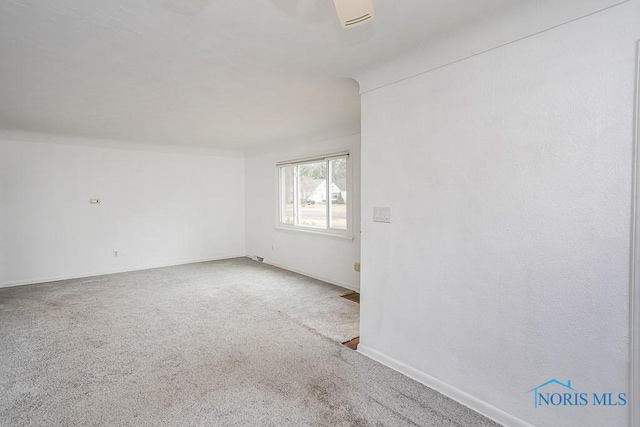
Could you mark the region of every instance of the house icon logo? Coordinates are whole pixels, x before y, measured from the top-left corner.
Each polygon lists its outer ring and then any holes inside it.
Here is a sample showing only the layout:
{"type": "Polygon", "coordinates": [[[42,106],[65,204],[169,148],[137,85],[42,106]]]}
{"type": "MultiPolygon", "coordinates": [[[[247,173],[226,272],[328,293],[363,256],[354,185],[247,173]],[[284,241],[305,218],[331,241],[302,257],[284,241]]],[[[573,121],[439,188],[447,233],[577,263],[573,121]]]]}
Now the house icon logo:
{"type": "Polygon", "coordinates": [[[560,398],[566,398],[566,395],[573,395],[568,391],[577,392],[571,385],[571,380],[567,380],[566,384],[561,382],[556,379],[552,379],[531,389],[527,393],[534,392],[534,408],[538,408],[539,404],[550,404],[551,397],[555,395],[560,396],[560,398]],[[556,384],[560,386],[565,389],[565,393],[560,393],[544,394],[539,391],[553,384],[556,384]]]}
{"type": "Polygon", "coordinates": [[[596,393],[578,392],[572,385],[571,380],[568,380],[564,383],[554,378],[547,381],[527,391],[526,393],[533,393],[534,399],[534,409],[541,407],[568,407],[599,406],[603,407],[610,406],[625,406],[627,403],[627,396],[625,392],[602,392],[596,393]]]}

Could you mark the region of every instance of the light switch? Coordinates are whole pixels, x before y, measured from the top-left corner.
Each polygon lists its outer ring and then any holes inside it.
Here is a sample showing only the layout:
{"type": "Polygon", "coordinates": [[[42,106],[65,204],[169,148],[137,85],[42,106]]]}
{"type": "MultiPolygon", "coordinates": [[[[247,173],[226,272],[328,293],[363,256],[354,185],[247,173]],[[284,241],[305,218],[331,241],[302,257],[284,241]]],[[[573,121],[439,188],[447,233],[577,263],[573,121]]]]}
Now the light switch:
{"type": "Polygon", "coordinates": [[[390,207],[374,207],[374,222],[380,222],[389,223],[391,222],[390,213],[390,207]]]}

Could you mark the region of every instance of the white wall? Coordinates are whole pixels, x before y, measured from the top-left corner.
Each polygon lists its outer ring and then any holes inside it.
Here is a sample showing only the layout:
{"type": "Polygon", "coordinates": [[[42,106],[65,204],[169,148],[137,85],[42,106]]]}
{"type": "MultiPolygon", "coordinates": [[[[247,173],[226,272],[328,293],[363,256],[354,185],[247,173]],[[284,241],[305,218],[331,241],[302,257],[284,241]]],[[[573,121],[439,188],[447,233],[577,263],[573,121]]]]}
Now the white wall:
{"type": "Polygon", "coordinates": [[[359,289],[359,274],[353,270],[353,263],[360,260],[360,200],[359,196],[360,180],[360,134],[309,144],[279,148],[260,153],[248,153],[245,159],[246,173],[246,217],[247,253],[251,256],[265,257],[265,262],[354,290],[359,289]],[[353,224],[354,236],[353,240],[294,231],[276,230],[277,208],[277,182],[276,163],[280,161],[303,158],[338,152],[349,150],[352,168],[353,196],[349,196],[350,206],[353,211],[353,224]]]}
{"type": "MultiPolygon", "coordinates": [[[[569,380],[579,392],[626,392],[628,387],[629,301],[629,264],[635,58],[635,44],[640,35],[639,5],[635,0],[414,77],[371,90],[362,96],[362,290],[360,350],[509,425],[529,423],[539,426],[627,426],[628,407],[555,407],[534,409],[530,389],[550,379],[569,380]],[[392,224],[372,223],[373,206],[391,206],[392,224]]],[[[526,21],[527,15],[513,15],[511,22],[526,21]]]]}
{"type": "Polygon", "coordinates": [[[172,153],[5,140],[0,141],[0,286],[163,266],[197,261],[241,256],[245,256],[244,213],[244,161],[241,153],[202,154],[172,153]],[[101,198],[101,205],[89,205],[89,198],[101,198]],[[113,250],[120,252],[118,258],[113,257],[113,250]]]}

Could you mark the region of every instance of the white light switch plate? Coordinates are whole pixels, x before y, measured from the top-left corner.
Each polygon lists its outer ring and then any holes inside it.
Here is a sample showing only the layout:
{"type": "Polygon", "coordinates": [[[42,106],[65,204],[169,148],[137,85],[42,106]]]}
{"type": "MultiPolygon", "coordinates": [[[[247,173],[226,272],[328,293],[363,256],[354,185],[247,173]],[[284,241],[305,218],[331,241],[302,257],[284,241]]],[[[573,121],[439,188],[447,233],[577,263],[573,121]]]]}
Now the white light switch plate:
{"type": "Polygon", "coordinates": [[[391,221],[390,214],[391,208],[389,207],[374,207],[374,222],[379,222],[390,223],[391,221]]]}

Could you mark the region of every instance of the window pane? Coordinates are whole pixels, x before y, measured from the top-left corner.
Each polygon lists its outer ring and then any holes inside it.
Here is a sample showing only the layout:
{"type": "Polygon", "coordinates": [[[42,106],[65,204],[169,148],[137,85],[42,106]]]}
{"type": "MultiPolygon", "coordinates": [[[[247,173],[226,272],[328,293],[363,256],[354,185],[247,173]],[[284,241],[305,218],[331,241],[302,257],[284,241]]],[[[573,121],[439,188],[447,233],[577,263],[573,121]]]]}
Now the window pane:
{"type": "Polygon", "coordinates": [[[294,172],[294,166],[288,166],[280,168],[281,208],[281,223],[294,225],[294,181],[295,177],[294,172]]]}
{"type": "Polygon", "coordinates": [[[279,223],[294,228],[312,228],[320,230],[330,230],[339,235],[348,233],[348,206],[349,170],[348,155],[345,156],[296,162],[278,165],[279,181],[279,223]]]}
{"type": "Polygon", "coordinates": [[[299,225],[309,227],[313,227],[327,229],[327,163],[326,161],[298,165],[299,213],[299,225]]]}
{"type": "Polygon", "coordinates": [[[330,180],[331,214],[331,228],[343,230],[347,229],[347,158],[339,158],[330,160],[331,179],[330,180]]]}

